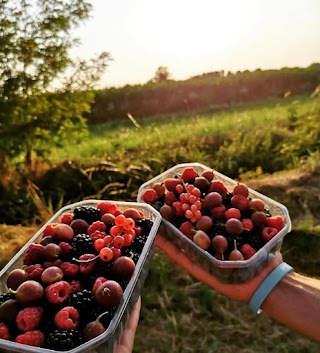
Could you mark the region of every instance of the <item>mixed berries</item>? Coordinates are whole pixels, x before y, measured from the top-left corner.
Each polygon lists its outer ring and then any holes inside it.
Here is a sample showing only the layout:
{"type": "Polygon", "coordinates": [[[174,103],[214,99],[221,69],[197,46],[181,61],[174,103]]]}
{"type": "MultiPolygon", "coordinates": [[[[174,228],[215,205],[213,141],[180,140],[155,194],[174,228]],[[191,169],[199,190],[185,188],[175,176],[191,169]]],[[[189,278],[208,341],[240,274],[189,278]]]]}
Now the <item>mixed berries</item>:
{"type": "Polygon", "coordinates": [[[180,174],[166,178],[159,183],[156,179],[154,184],[141,191],[141,199],[156,208],[164,219],[180,230],[184,235],[193,240],[196,245],[205,250],[219,260],[227,261],[246,260],[250,258],[279,232],[285,225],[284,217],[280,215],[272,215],[264,201],[259,198],[250,198],[248,187],[242,183],[235,184],[230,191],[224,183],[216,177],[214,171],[209,169],[198,173],[194,167],[187,165],[180,174]]]}
{"type": "Polygon", "coordinates": [[[46,225],[39,243],[30,243],[23,257],[23,267],[11,270],[6,279],[7,292],[0,295],[0,338],[23,344],[63,351],[72,349],[104,332],[107,328],[123,298],[124,292],[132,276],[153,224],[151,220],[146,218],[143,212],[132,208],[120,209],[117,204],[109,201],[100,201],[94,206],[81,206],[63,214],[58,221],[46,225]]]}

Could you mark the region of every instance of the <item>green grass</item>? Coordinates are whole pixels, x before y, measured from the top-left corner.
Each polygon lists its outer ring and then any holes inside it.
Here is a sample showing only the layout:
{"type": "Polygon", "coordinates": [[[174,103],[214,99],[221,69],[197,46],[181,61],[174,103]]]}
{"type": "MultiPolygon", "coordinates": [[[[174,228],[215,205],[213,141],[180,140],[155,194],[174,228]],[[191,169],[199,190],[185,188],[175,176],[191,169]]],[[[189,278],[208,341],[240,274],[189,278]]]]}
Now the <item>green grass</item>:
{"type": "MultiPolygon", "coordinates": [[[[319,100],[306,97],[295,97],[288,99],[274,99],[263,102],[247,104],[241,104],[225,108],[222,112],[215,109],[200,113],[190,113],[168,116],[160,116],[144,119],[140,123],[138,117],[135,117],[141,125],[138,129],[130,122],[108,123],[91,126],[88,139],[79,144],[75,145],[70,142],[64,149],[50,151],[50,161],[57,162],[67,159],[75,160],[91,164],[107,159],[117,160],[127,156],[160,159],[171,157],[173,161],[186,155],[189,160],[195,160],[205,162],[211,158],[210,148],[219,147],[223,138],[235,138],[240,132],[263,129],[267,126],[281,126],[288,123],[291,108],[294,107],[297,115],[301,116],[315,109],[320,109],[319,100]]],[[[212,150],[212,155],[217,151],[212,150]]]]}

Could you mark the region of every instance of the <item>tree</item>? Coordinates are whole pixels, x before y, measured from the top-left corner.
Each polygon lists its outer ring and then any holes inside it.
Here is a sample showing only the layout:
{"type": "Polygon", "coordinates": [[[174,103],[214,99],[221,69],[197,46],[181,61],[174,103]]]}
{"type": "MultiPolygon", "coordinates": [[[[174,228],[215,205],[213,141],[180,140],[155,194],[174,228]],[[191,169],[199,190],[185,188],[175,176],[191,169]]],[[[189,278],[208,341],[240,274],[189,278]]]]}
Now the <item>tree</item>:
{"type": "Polygon", "coordinates": [[[90,111],[90,107],[94,97],[93,88],[108,64],[110,57],[108,53],[104,52],[88,61],[70,59],[69,50],[80,42],[74,36],[74,29],[89,17],[92,6],[87,0],[0,0],[0,162],[2,167],[9,160],[23,154],[26,168],[30,167],[32,151],[42,155],[48,151],[48,146],[62,145],[64,141],[83,137],[87,130],[86,121],[84,114],[90,111]],[[56,88],[59,81],[59,89],[56,88]]]}
{"type": "Polygon", "coordinates": [[[171,74],[169,72],[167,67],[161,66],[156,70],[156,72],[154,78],[153,77],[152,82],[157,83],[164,81],[166,81],[170,79],[171,74]]]}

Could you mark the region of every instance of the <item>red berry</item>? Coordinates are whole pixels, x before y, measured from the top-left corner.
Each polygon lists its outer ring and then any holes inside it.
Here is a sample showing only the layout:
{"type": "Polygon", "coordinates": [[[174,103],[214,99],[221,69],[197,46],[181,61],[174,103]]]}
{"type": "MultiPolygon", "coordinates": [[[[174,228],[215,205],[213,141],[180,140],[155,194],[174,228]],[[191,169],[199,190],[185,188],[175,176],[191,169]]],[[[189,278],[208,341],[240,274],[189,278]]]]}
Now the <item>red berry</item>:
{"type": "Polygon", "coordinates": [[[279,215],[277,216],[267,217],[267,218],[266,222],[267,226],[275,228],[279,231],[285,226],[284,217],[279,215]]]}
{"type": "Polygon", "coordinates": [[[79,262],[80,264],[79,269],[81,274],[87,274],[91,273],[94,269],[98,260],[96,255],[90,254],[84,254],[79,257],[79,262]],[[87,261],[88,260],[90,261],[87,261]]]}
{"type": "Polygon", "coordinates": [[[188,182],[196,178],[198,175],[197,171],[192,167],[185,167],[181,175],[181,179],[185,182],[188,182]]]}
{"type": "Polygon", "coordinates": [[[71,293],[69,294],[73,294],[78,292],[82,290],[83,288],[81,282],[78,280],[72,280],[69,282],[71,289],[71,293]]]}
{"type": "Polygon", "coordinates": [[[240,194],[239,194],[232,196],[231,201],[232,206],[239,209],[241,211],[243,211],[247,209],[248,207],[249,199],[244,196],[240,194]]]}
{"type": "Polygon", "coordinates": [[[127,217],[123,225],[124,230],[130,230],[134,228],[135,226],[135,221],[131,218],[129,217],[128,219],[127,217]]]}
{"type": "Polygon", "coordinates": [[[113,258],[113,253],[111,249],[107,247],[103,247],[105,248],[101,249],[99,255],[101,260],[105,262],[111,261],[113,258]]]}
{"type": "Polygon", "coordinates": [[[243,218],[241,221],[243,225],[245,231],[246,230],[250,232],[253,230],[254,226],[254,225],[251,219],[249,218],[243,218]]]}
{"type": "Polygon", "coordinates": [[[121,227],[124,225],[126,218],[123,214],[121,214],[117,216],[116,215],[114,223],[118,226],[121,227]]]}
{"type": "Polygon", "coordinates": [[[195,226],[189,221],[185,221],[179,228],[180,231],[190,239],[192,240],[195,233],[195,226]]]}
{"type": "Polygon", "coordinates": [[[241,219],[241,213],[239,209],[237,208],[232,207],[227,210],[226,209],[225,215],[225,219],[227,220],[231,218],[235,218],[239,220],[241,219]]]}
{"type": "Polygon", "coordinates": [[[25,254],[24,261],[24,265],[28,265],[27,266],[34,264],[40,263],[44,261],[46,257],[44,246],[40,244],[32,243],[28,246],[28,247],[25,254]]]}
{"type": "Polygon", "coordinates": [[[62,215],[60,219],[60,222],[66,224],[70,225],[73,220],[73,214],[71,213],[66,213],[62,215]]]}
{"type": "Polygon", "coordinates": [[[203,177],[205,177],[210,183],[214,178],[214,172],[211,170],[206,170],[202,172],[201,175],[203,177]]]}
{"type": "Polygon", "coordinates": [[[256,250],[252,248],[249,244],[243,244],[240,249],[241,252],[245,260],[246,260],[252,257],[256,252],[256,250]]]}
{"type": "Polygon", "coordinates": [[[96,231],[105,232],[106,230],[106,224],[104,222],[100,221],[95,221],[89,226],[87,231],[89,235],[90,235],[96,231]]]}
{"type": "Polygon", "coordinates": [[[31,280],[40,281],[41,275],[44,270],[44,267],[40,264],[34,264],[36,265],[31,265],[25,268],[25,271],[28,273],[30,281],[31,280]]]}
{"type": "Polygon", "coordinates": [[[264,227],[262,230],[261,235],[264,241],[267,242],[273,238],[278,232],[278,230],[276,228],[272,227],[264,227]]]}
{"type": "Polygon", "coordinates": [[[71,251],[72,248],[70,244],[66,242],[61,242],[58,244],[61,249],[61,254],[59,255],[63,256],[68,255],[71,251]]]}
{"type": "Polygon", "coordinates": [[[157,183],[152,186],[152,187],[156,192],[157,193],[157,197],[160,198],[165,194],[165,189],[164,185],[160,183],[157,183]]]}
{"type": "Polygon", "coordinates": [[[46,225],[43,231],[43,235],[44,237],[47,236],[52,236],[53,234],[54,227],[59,223],[52,223],[47,225],[46,225]]]}
{"type": "Polygon", "coordinates": [[[57,328],[63,330],[74,330],[78,327],[80,320],[80,318],[78,310],[71,306],[67,306],[63,308],[55,315],[54,321],[57,328]]]}
{"type": "Polygon", "coordinates": [[[0,323],[0,339],[9,340],[11,340],[11,335],[8,327],[5,323],[1,322],[0,323]]]}
{"type": "Polygon", "coordinates": [[[234,186],[233,191],[234,195],[242,195],[247,198],[249,195],[249,191],[246,185],[241,183],[238,183],[238,184],[234,186]]]}
{"type": "Polygon", "coordinates": [[[37,330],[33,331],[29,331],[17,336],[15,340],[15,342],[22,344],[39,347],[43,347],[44,342],[45,338],[43,333],[41,331],[37,330]]]}
{"type": "Polygon", "coordinates": [[[121,249],[124,245],[124,237],[120,235],[116,235],[118,236],[114,237],[113,242],[114,247],[121,249]]]}
{"type": "Polygon", "coordinates": [[[68,262],[65,262],[60,265],[60,268],[63,272],[65,276],[74,277],[78,275],[79,273],[79,265],[77,264],[72,263],[68,262]]]}
{"type": "Polygon", "coordinates": [[[92,289],[92,292],[94,295],[96,291],[99,286],[106,281],[108,280],[104,277],[98,277],[95,281],[92,289]]]}
{"type": "Polygon", "coordinates": [[[225,215],[226,207],[222,204],[219,206],[215,207],[210,210],[210,212],[213,218],[218,219],[224,219],[225,215]]]}
{"type": "Polygon", "coordinates": [[[53,304],[63,304],[69,297],[71,293],[71,288],[69,283],[65,281],[60,281],[49,285],[45,290],[45,295],[48,301],[53,304]]]}
{"type": "Polygon", "coordinates": [[[114,215],[118,208],[117,209],[117,205],[111,202],[107,201],[100,201],[96,206],[96,208],[100,210],[100,214],[103,215],[107,213],[110,213],[114,215]]]}
{"type": "Polygon", "coordinates": [[[163,184],[165,188],[169,191],[176,192],[176,186],[183,183],[177,178],[168,178],[164,180],[163,184]]]}
{"type": "Polygon", "coordinates": [[[105,245],[104,239],[99,238],[101,239],[96,239],[94,242],[94,247],[97,252],[99,252],[105,245]]]}
{"type": "Polygon", "coordinates": [[[157,201],[158,197],[156,191],[153,189],[147,189],[142,193],[141,197],[143,201],[149,204],[151,204],[157,201]]]}
{"type": "Polygon", "coordinates": [[[39,306],[35,307],[30,306],[20,310],[16,318],[17,328],[18,326],[19,330],[24,332],[31,331],[35,330],[38,326],[42,318],[43,312],[43,308],[39,306]]]}
{"type": "Polygon", "coordinates": [[[165,194],[165,198],[164,201],[167,205],[172,206],[174,202],[178,201],[178,199],[176,195],[173,191],[170,191],[165,194]]]}
{"type": "Polygon", "coordinates": [[[217,192],[222,196],[223,196],[227,195],[228,191],[224,184],[220,181],[216,180],[218,181],[212,181],[210,186],[209,188],[209,192],[217,192]]]}

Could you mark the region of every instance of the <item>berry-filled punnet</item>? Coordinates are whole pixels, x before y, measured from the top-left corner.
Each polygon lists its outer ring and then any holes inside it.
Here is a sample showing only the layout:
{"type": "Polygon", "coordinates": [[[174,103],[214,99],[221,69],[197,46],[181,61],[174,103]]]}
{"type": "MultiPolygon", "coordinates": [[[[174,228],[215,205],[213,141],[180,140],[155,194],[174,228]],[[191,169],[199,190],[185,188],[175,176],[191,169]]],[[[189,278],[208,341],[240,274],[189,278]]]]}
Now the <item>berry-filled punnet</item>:
{"type": "Polygon", "coordinates": [[[162,217],[162,222],[159,232],[184,251],[193,260],[201,264],[211,273],[228,282],[238,282],[246,280],[252,276],[258,268],[271,259],[274,254],[280,250],[283,236],[291,230],[291,223],[287,208],[283,205],[247,187],[244,183],[238,182],[200,163],[190,163],[188,164],[180,164],[155,177],[141,186],[138,193],[138,202],[144,202],[152,206],[159,211],[162,217]],[[162,186],[162,193],[157,192],[162,186]]]}
{"type": "Polygon", "coordinates": [[[99,200],[87,200],[63,208],[52,217],[8,264],[0,273],[0,352],[10,352],[51,353],[55,351],[90,352],[103,345],[102,352],[112,353],[114,346],[137,299],[147,274],[153,254],[155,236],[161,221],[161,216],[155,209],[148,205],[140,203],[99,200]]]}

